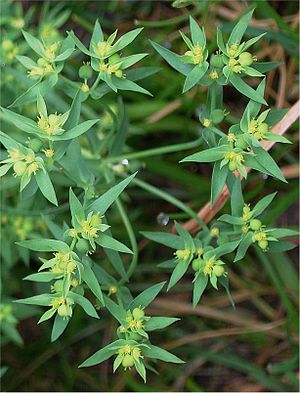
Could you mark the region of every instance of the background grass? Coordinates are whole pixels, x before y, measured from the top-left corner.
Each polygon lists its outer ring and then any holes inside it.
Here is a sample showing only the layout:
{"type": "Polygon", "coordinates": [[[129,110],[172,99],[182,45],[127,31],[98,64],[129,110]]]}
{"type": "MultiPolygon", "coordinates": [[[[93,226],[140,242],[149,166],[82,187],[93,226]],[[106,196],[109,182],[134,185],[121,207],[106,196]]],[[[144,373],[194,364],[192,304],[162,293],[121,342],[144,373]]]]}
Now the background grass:
{"type": "MultiPolygon", "coordinates": [[[[113,377],[111,361],[89,369],[77,369],[77,365],[96,350],[110,342],[116,325],[105,310],[100,312],[101,321],[91,320],[77,308],[68,329],[56,343],[50,344],[50,322],[37,326],[36,310],[20,309],[17,314],[24,317],[17,326],[24,340],[24,346],[19,347],[10,342],[2,341],[3,391],[298,391],[297,369],[298,365],[298,296],[297,251],[271,255],[250,251],[244,260],[230,267],[229,274],[236,310],[232,309],[224,291],[208,290],[195,310],[190,303],[192,277],[185,278],[168,295],[162,294],[149,309],[149,314],[180,316],[182,320],[171,327],[153,335],[153,341],[185,359],[185,364],[176,367],[161,362],[157,365],[160,375],[149,374],[147,386],[133,373],[118,371],[113,377]]],[[[153,93],[154,99],[133,93],[122,92],[128,119],[127,152],[140,152],[146,149],[196,140],[200,133],[197,117],[205,101],[206,88],[194,89],[186,95],[181,95],[183,77],[167,66],[149,44],[148,38],[182,53],[184,48],[177,30],[188,31],[188,15],[192,14],[205,27],[211,52],[217,49],[215,36],[216,26],[220,24],[225,33],[231,31],[234,21],[249,6],[256,6],[253,22],[247,31],[248,37],[267,31],[269,35],[254,47],[259,60],[279,61],[281,65],[267,76],[266,98],[270,105],[279,108],[289,108],[298,98],[298,2],[294,1],[193,1],[188,7],[174,8],[171,1],[76,1],[60,2],[62,9],[71,11],[59,31],[74,29],[86,43],[97,16],[107,34],[118,28],[123,33],[137,26],[145,26],[144,32],[130,47],[129,52],[150,52],[143,65],[161,67],[158,73],[147,78],[140,84],[153,93]]],[[[168,274],[157,268],[158,263],[170,258],[170,250],[144,240],[138,231],[171,229],[173,218],[183,222],[189,217],[172,204],[148,192],[137,184],[126,193],[124,200],[139,242],[140,255],[137,269],[131,280],[130,289],[137,293],[152,284],[168,278],[168,274]]],[[[178,161],[188,154],[183,152],[129,160],[132,169],[139,168],[139,179],[179,199],[198,211],[209,199],[211,169],[209,165],[179,165],[178,161]]],[[[249,178],[245,196],[247,201],[253,201],[267,193],[279,191],[277,201],[268,212],[265,223],[296,228],[298,213],[297,147],[296,124],[288,131],[288,136],[295,144],[276,146],[271,151],[282,169],[290,173],[289,185],[252,173],[249,178]]],[[[39,289],[38,285],[22,281],[22,277],[36,270],[37,260],[27,265],[17,260],[13,267],[3,268],[2,280],[4,296],[19,297],[30,296],[39,289]]],[[[83,118],[96,115],[107,120],[106,127],[97,130],[105,135],[110,126],[109,117],[102,104],[118,112],[116,96],[110,93],[100,101],[90,101],[83,108],[83,118]]],[[[238,120],[248,100],[229,87],[225,91],[225,106],[230,112],[223,130],[238,120]]],[[[9,3],[10,14],[33,12],[28,25],[33,29],[42,22],[43,2],[24,1],[9,3]]],[[[115,236],[126,243],[127,237],[117,211],[112,209],[109,218],[115,229],[115,236]]],[[[81,58],[75,57],[65,71],[75,80],[81,58]]],[[[68,103],[64,95],[56,93],[50,98],[63,112],[68,103]]],[[[14,86],[6,82],[2,98],[4,105],[11,102],[14,86]]],[[[13,203],[3,206],[2,215],[13,217],[20,215],[13,203]]],[[[13,199],[8,183],[1,185],[4,198],[13,199]]],[[[62,221],[68,208],[66,195],[58,219],[62,221]]],[[[36,221],[40,214],[38,200],[35,212],[28,212],[36,221]]],[[[51,219],[57,219],[54,210],[48,212],[51,219]]],[[[8,30],[3,23],[3,38],[8,30]]],[[[59,3],[51,1],[50,10],[59,3]]],[[[83,146],[87,146],[87,141],[82,137],[83,146]]],[[[222,210],[228,213],[228,203],[222,210]]],[[[15,42],[22,45],[20,36],[15,42]]]]}

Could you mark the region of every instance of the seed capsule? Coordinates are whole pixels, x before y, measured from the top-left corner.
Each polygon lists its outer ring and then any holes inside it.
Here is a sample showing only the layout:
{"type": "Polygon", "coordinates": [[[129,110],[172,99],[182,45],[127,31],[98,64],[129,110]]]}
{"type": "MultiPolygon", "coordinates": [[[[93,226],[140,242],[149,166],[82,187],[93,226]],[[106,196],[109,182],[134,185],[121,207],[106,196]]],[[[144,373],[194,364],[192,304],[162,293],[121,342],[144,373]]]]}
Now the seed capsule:
{"type": "Polygon", "coordinates": [[[108,62],[110,64],[114,64],[120,61],[121,57],[120,59],[120,55],[116,54],[113,54],[113,55],[109,57],[108,62]]]}
{"type": "Polygon", "coordinates": [[[223,61],[222,55],[212,55],[210,62],[211,66],[217,68],[222,68],[224,64],[223,61]]]}
{"type": "Polygon", "coordinates": [[[228,165],[230,171],[235,171],[237,169],[237,165],[236,162],[232,161],[230,161],[228,165]]]}
{"type": "Polygon", "coordinates": [[[269,127],[267,123],[264,122],[262,123],[257,127],[257,131],[261,132],[259,133],[264,133],[269,131],[269,127]]]}
{"type": "Polygon", "coordinates": [[[91,66],[89,64],[85,64],[79,68],[79,77],[83,79],[89,79],[91,78],[93,74],[93,70],[91,66]]]}
{"type": "Polygon", "coordinates": [[[57,280],[54,284],[53,286],[56,293],[57,292],[61,292],[63,289],[63,280],[57,280]]]}
{"type": "Polygon", "coordinates": [[[258,242],[258,246],[264,251],[266,251],[268,247],[268,241],[266,240],[262,240],[258,242]]]}
{"type": "Polygon", "coordinates": [[[89,242],[87,240],[83,239],[79,239],[76,244],[76,248],[79,252],[83,253],[87,253],[89,251],[90,247],[89,242]]]}
{"type": "Polygon", "coordinates": [[[100,218],[99,214],[96,214],[92,216],[90,221],[90,225],[93,227],[97,227],[102,223],[101,216],[100,218]]]}
{"type": "Polygon", "coordinates": [[[211,115],[211,119],[214,124],[218,124],[222,122],[224,118],[224,114],[223,110],[219,109],[214,109],[216,110],[212,111],[211,115]]]}
{"type": "Polygon", "coordinates": [[[132,367],[134,364],[134,359],[132,355],[126,354],[123,359],[122,362],[122,364],[125,369],[128,368],[132,367]]]}
{"type": "Polygon", "coordinates": [[[224,270],[223,266],[217,265],[213,267],[213,272],[217,277],[221,277],[224,273],[225,270],[224,270]]]}
{"type": "Polygon", "coordinates": [[[65,318],[73,316],[72,315],[72,307],[62,304],[64,305],[59,306],[58,310],[57,311],[58,315],[65,318]]]}
{"type": "Polygon", "coordinates": [[[24,162],[16,162],[13,167],[14,173],[15,171],[16,176],[21,176],[25,173],[27,166],[24,162]]]}
{"type": "Polygon", "coordinates": [[[250,225],[251,229],[255,231],[260,229],[262,224],[260,220],[256,219],[254,219],[250,221],[250,225]]]}
{"type": "Polygon", "coordinates": [[[200,269],[202,260],[199,258],[195,259],[194,259],[192,263],[192,267],[194,271],[198,271],[200,269]]]}
{"type": "Polygon", "coordinates": [[[251,54],[252,53],[246,52],[242,52],[244,53],[240,54],[239,59],[239,63],[243,66],[250,66],[253,62],[253,58],[251,54]]]}

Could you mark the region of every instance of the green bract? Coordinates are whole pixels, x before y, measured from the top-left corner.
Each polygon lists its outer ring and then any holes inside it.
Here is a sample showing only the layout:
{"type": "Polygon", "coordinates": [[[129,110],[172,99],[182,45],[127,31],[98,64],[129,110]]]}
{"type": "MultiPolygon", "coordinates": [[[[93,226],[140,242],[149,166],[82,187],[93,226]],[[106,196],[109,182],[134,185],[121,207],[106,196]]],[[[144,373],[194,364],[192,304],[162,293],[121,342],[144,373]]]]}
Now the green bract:
{"type": "MultiPolygon", "coordinates": [[[[142,28],[136,29],[125,34],[116,41],[117,30],[106,39],[104,37],[99,21],[97,20],[95,24],[88,50],[76,36],[73,31],[69,32],[69,36],[80,51],[91,58],[91,67],[98,74],[96,82],[93,86],[93,90],[95,90],[100,80],[101,80],[111,89],[116,92],[119,90],[131,90],[146,94],[151,95],[148,91],[138,85],[125,74],[124,71],[148,55],[145,53],[123,57],[118,53],[130,44],[142,30],[142,28]]],[[[90,74],[86,76],[83,75],[84,79],[88,79],[90,74]]]]}
{"type": "Polygon", "coordinates": [[[149,288],[144,291],[129,303],[127,309],[117,304],[107,297],[105,299],[105,304],[110,313],[117,319],[120,325],[117,329],[117,334],[119,339],[101,349],[82,363],[79,367],[88,367],[98,364],[115,355],[113,366],[113,373],[122,365],[125,371],[133,366],[146,383],[146,366],[149,359],[155,359],[173,363],[183,363],[183,361],[174,355],[163,349],[150,344],[148,332],[164,328],[179,320],[178,318],[162,317],[152,317],[146,316],[144,310],[155,298],[166,283],[162,282],[149,288]]]}
{"type": "Polygon", "coordinates": [[[177,222],[175,224],[178,235],[174,235],[166,233],[146,232],[142,234],[149,239],[160,243],[168,247],[175,249],[174,258],[159,265],[166,268],[174,268],[168,286],[168,290],[174,286],[184,275],[188,270],[190,266],[194,272],[193,306],[196,307],[209,281],[214,288],[217,289],[217,281],[224,287],[230,297],[226,270],[222,267],[226,264],[220,258],[225,255],[232,252],[238,247],[239,241],[226,242],[222,238],[226,239],[226,234],[221,232],[215,227],[210,232],[204,231],[199,232],[194,238],[181,226],[177,222]],[[217,247],[210,245],[215,243],[214,239],[217,235],[217,247]]]}

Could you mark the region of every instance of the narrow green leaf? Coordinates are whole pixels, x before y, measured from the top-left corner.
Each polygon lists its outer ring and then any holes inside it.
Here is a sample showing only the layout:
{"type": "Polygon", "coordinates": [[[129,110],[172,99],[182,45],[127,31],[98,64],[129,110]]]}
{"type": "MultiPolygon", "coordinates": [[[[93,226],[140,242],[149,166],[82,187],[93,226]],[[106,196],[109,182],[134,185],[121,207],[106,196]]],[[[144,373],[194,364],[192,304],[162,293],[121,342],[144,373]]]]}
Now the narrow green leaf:
{"type": "Polygon", "coordinates": [[[233,29],[230,35],[228,40],[228,44],[229,46],[235,43],[240,44],[240,43],[245,32],[251,19],[254,9],[247,13],[242,17],[240,19],[233,29]]]}
{"type": "Polygon", "coordinates": [[[174,363],[186,363],[180,359],[176,356],[165,350],[156,346],[149,344],[148,343],[146,348],[145,346],[142,351],[143,355],[149,358],[154,359],[162,360],[162,361],[174,363]]]}
{"type": "Polygon", "coordinates": [[[56,313],[56,309],[50,308],[52,309],[47,310],[41,317],[38,322],[38,324],[39,324],[49,319],[56,313]]]}
{"type": "Polygon", "coordinates": [[[78,49],[85,54],[92,57],[93,55],[93,53],[88,50],[81,42],[76,36],[73,31],[67,33],[70,35],[78,49]]]}
{"type": "Polygon", "coordinates": [[[34,121],[16,113],[7,109],[1,107],[1,108],[4,113],[6,118],[18,128],[23,131],[28,133],[35,134],[40,136],[42,135],[45,137],[42,133],[41,130],[34,121]]]}
{"type": "Polygon", "coordinates": [[[15,300],[15,302],[25,304],[33,305],[46,306],[50,306],[51,301],[56,297],[54,295],[46,294],[39,294],[41,295],[37,295],[30,297],[22,299],[15,300]]]}
{"type": "Polygon", "coordinates": [[[175,268],[172,273],[167,289],[168,292],[183,276],[186,272],[189,266],[189,262],[179,260],[175,268]]]}
{"type": "Polygon", "coordinates": [[[45,118],[47,118],[48,114],[46,105],[44,100],[39,90],[38,89],[37,96],[37,107],[39,114],[45,118]]]}
{"type": "Polygon", "coordinates": [[[255,157],[260,164],[261,165],[274,177],[275,177],[284,182],[287,183],[287,182],[283,175],[282,174],[280,169],[274,160],[271,156],[264,148],[260,147],[253,147],[253,150],[255,154],[255,157]]]}
{"type": "Polygon", "coordinates": [[[166,317],[151,317],[150,320],[146,321],[145,324],[145,330],[148,331],[153,331],[158,329],[162,329],[168,326],[169,326],[175,322],[180,320],[180,318],[166,317]]]}
{"type": "Polygon", "coordinates": [[[211,188],[211,206],[213,206],[216,200],[224,186],[229,172],[228,171],[228,167],[226,166],[220,167],[220,162],[216,162],[214,166],[212,175],[211,188]]]}
{"type": "Polygon", "coordinates": [[[228,148],[223,146],[218,146],[220,147],[216,147],[198,152],[186,157],[179,162],[214,162],[220,160],[224,157],[224,155],[228,150],[228,148]]]}
{"type": "Polygon", "coordinates": [[[51,140],[56,141],[61,141],[73,139],[81,135],[86,132],[95,124],[100,120],[98,119],[94,119],[96,120],[88,120],[63,133],[64,134],[52,137],[51,136],[51,140]]]}
{"type": "Polygon", "coordinates": [[[137,172],[135,172],[135,173],[119,183],[111,188],[105,193],[89,205],[87,209],[89,211],[99,212],[100,215],[104,215],[107,210],[114,202],[119,196],[125,188],[137,174],[137,172]]]}
{"type": "Polygon", "coordinates": [[[234,262],[236,262],[242,259],[245,255],[249,247],[252,243],[252,237],[253,233],[250,232],[243,236],[237,251],[237,253],[235,257],[234,262]]]}
{"type": "Polygon", "coordinates": [[[101,349],[87,359],[81,364],[80,363],[79,368],[86,367],[88,367],[101,363],[109,358],[113,355],[116,354],[117,350],[116,349],[123,344],[124,340],[118,340],[114,342],[101,349]]]}
{"type": "Polygon", "coordinates": [[[274,193],[268,195],[263,198],[258,202],[256,204],[253,209],[253,218],[259,216],[271,203],[275,197],[277,193],[278,192],[274,192],[274,193]]]}
{"type": "Polygon", "coordinates": [[[218,218],[218,221],[222,221],[233,225],[243,225],[243,220],[239,217],[232,216],[227,214],[225,214],[218,218]]]}
{"type": "Polygon", "coordinates": [[[53,342],[57,340],[59,338],[66,328],[70,320],[70,318],[63,318],[61,317],[57,314],[54,320],[54,322],[51,335],[51,342],[53,342]]]}
{"type": "Polygon", "coordinates": [[[237,76],[233,73],[231,73],[229,79],[232,85],[241,93],[250,99],[262,104],[267,105],[268,105],[264,98],[259,94],[254,89],[244,82],[242,78],[237,76]]]}
{"type": "Polygon", "coordinates": [[[140,33],[143,29],[144,28],[138,28],[123,34],[125,35],[121,36],[113,46],[113,51],[114,53],[121,50],[125,47],[129,45],[140,33]]]}
{"type": "Polygon", "coordinates": [[[144,308],[148,306],[157,296],[165,284],[166,283],[165,281],[154,285],[150,287],[145,290],[134,299],[129,305],[129,309],[132,310],[137,307],[141,307],[144,308]]]}
{"type": "Polygon", "coordinates": [[[188,74],[186,78],[182,92],[184,93],[191,89],[192,88],[199,82],[206,72],[208,68],[208,64],[209,63],[205,62],[204,63],[196,65],[188,74]]]}
{"type": "Polygon", "coordinates": [[[23,280],[25,280],[37,282],[49,282],[55,279],[56,277],[53,273],[49,272],[41,272],[37,273],[31,274],[23,278],[23,280]]]}
{"type": "Polygon", "coordinates": [[[97,238],[95,238],[96,243],[100,245],[101,247],[106,248],[107,248],[121,252],[126,253],[132,254],[133,252],[125,245],[119,241],[110,236],[107,235],[103,233],[100,233],[97,238]]]}
{"type": "Polygon", "coordinates": [[[201,46],[201,47],[205,47],[206,45],[206,40],[205,35],[203,30],[197,23],[191,15],[189,19],[190,23],[190,28],[193,45],[196,46],[197,44],[201,46]]]}
{"type": "Polygon", "coordinates": [[[173,234],[161,232],[150,232],[144,231],[146,232],[141,232],[142,235],[151,240],[164,245],[171,248],[176,249],[183,249],[185,244],[184,245],[184,240],[178,236],[173,234]]]}
{"type": "Polygon", "coordinates": [[[84,268],[82,279],[85,281],[89,288],[94,294],[101,303],[102,304],[104,304],[104,300],[100,285],[93,271],[89,265],[85,263],[84,268]]]}
{"type": "Polygon", "coordinates": [[[95,44],[99,43],[104,41],[104,38],[101,26],[98,20],[98,18],[95,23],[92,35],[90,44],[90,48],[88,49],[92,50],[92,43],[95,44]]]}
{"type": "Polygon", "coordinates": [[[203,274],[198,274],[194,282],[193,291],[193,307],[195,308],[199,302],[202,295],[207,285],[208,281],[208,276],[203,274]]]}
{"type": "Polygon", "coordinates": [[[29,33],[24,31],[22,31],[24,37],[30,47],[41,57],[45,57],[45,53],[44,48],[41,42],[42,41],[40,41],[29,33]]]}
{"type": "Polygon", "coordinates": [[[119,305],[117,304],[109,298],[110,297],[105,296],[105,305],[108,310],[113,316],[113,317],[117,319],[121,325],[124,323],[127,316],[126,310],[119,305]]]}
{"type": "Polygon", "coordinates": [[[84,220],[85,219],[85,215],[83,207],[80,202],[79,200],[74,193],[70,187],[69,192],[69,200],[70,208],[72,219],[72,225],[75,226],[75,223],[78,221],[84,220]]]}
{"type": "Polygon", "coordinates": [[[124,90],[133,91],[145,94],[151,96],[153,95],[147,90],[143,88],[134,82],[128,79],[118,78],[114,76],[113,75],[112,80],[113,84],[120,90],[124,90]]]}
{"type": "Polygon", "coordinates": [[[52,203],[58,207],[58,203],[56,195],[55,190],[48,174],[45,170],[40,170],[36,173],[35,178],[37,183],[40,190],[45,197],[47,199],[52,203]]]}
{"type": "Polygon", "coordinates": [[[167,49],[160,45],[152,41],[150,41],[151,44],[154,48],[167,62],[170,66],[184,75],[188,75],[190,71],[191,71],[193,67],[191,65],[183,63],[183,62],[180,56],[167,49]]]}
{"type": "Polygon", "coordinates": [[[83,308],[87,315],[88,315],[97,319],[99,319],[99,317],[94,307],[90,301],[84,297],[74,292],[69,292],[68,296],[71,298],[78,304],[83,308]]]}
{"type": "Polygon", "coordinates": [[[70,252],[70,250],[69,246],[65,243],[59,240],[47,239],[36,239],[32,240],[26,240],[18,242],[16,242],[17,245],[30,249],[34,251],[47,252],[57,251],[65,253],[70,252]]]}

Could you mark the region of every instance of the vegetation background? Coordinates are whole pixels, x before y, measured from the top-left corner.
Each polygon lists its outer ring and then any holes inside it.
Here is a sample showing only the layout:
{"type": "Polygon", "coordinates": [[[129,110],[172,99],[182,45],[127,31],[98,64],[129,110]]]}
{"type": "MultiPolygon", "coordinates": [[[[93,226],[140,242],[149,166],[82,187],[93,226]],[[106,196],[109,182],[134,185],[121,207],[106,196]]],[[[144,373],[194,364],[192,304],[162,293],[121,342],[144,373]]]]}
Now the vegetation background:
{"type": "MultiPolygon", "coordinates": [[[[147,386],[133,373],[120,370],[112,378],[112,365],[110,361],[92,368],[78,370],[77,365],[92,353],[109,342],[113,331],[112,318],[104,311],[99,321],[93,320],[77,309],[69,327],[57,342],[50,344],[50,322],[37,326],[36,312],[21,311],[18,328],[25,344],[21,346],[2,340],[2,391],[262,391],[298,391],[297,304],[298,300],[297,251],[260,257],[252,251],[239,263],[231,266],[229,274],[236,310],[232,309],[224,291],[207,291],[196,309],[190,305],[191,280],[183,280],[169,295],[162,294],[149,309],[150,314],[179,316],[183,319],[170,328],[154,334],[153,341],[188,361],[177,367],[162,362],[158,366],[161,375],[149,374],[147,386]]],[[[15,2],[3,0],[1,7],[4,15],[14,18],[23,15],[30,15],[25,28],[33,31],[45,27],[54,28],[59,17],[51,17],[51,11],[59,5],[59,15],[63,15],[59,28],[61,33],[73,29],[82,40],[87,40],[97,17],[107,34],[118,28],[121,34],[138,26],[145,26],[144,32],[131,45],[132,52],[149,52],[149,56],[143,61],[143,65],[160,66],[159,72],[147,78],[142,85],[153,93],[153,98],[129,92],[122,92],[129,121],[129,128],[127,144],[134,152],[165,145],[195,140],[200,132],[198,114],[205,101],[206,88],[199,88],[181,96],[183,77],[167,65],[152,48],[147,39],[151,39],[180,53],[183,49],[178,29],[187,32],[189,13],[205,27],[210,54],[216,49],[216,26],[221,24],[223,33],[231,32],[234,21],[250,6],[256,6],[254,17],[246,34],[251,36],[267,31],[268,35],[255,47],[258,60],[280,61],[279,67],[267,74],[266,99],[275,108],[289,108],[298,99],[299,79],[298,37],[299,13],[297,1],[217,1],[197,0],[184,2],[124,0],[106,1],[50,1],[47,13],[44,1],[27,1],[15,2]]],[[[138,232],[144,230],[171,230],[173,218],[183,222],[188,218],[171,205],[140,189],[131,188],[127,195],[128,212],[139,240],[140,255],[139,264],[129,286],[134,293],[169,277],[155,266],[170,257],[169,250],[144,240],[138,232]]],[[[209,200],[211,169],[209,165],[178,165],[183,152],[142,159],[137,163],[141,166],[138,177],[177,197],[197,211],[209,200]]],[[[268,223],[291,227],[297,227],[298,208],[297,123],[287,132],[294,145],[276,145],[271,151],[289,181],[288,185],[251,173],[245,195],[247,202],[267,193],[279,191],[277,202],[269,212],[268,223]]],[[[23,282],[21,278],[36,270],[36,262],[32,261],[29,267],[19,261],[3,274],[4,288],[12,298],[30,296],[34,291],[34,283],[23,282]]],[[[248,100],[228,86],[225,90],[225,107],[231,112],[226,121],[231,126],[241,115],[248,100]]],[[[109,117],[96,101],[91,101],[92,108],[103,120],[99,133],[105,134],[110,126],[109,117]]],[[[127,242],[118,214],[112,210],[109,214],[119,240],[127,242]]],[[[69,61],[69,73],[75,77],[81,64],[79,56],[69,61]]],[[[12,80],[10,87],[6,81],[1,100],[10,102],[9,91],[16,88],[12,80]]],[[[116,96],[110,93],[102,99],[117,112],[116,96]]],[[[14,45],[24,45],[20,31],[16,31],[14,45]]],[[[18,215],[12,210],[2,212],[2,216],[8,213],[17,221],[18,215]]],[[[10,28],[1,21],[3,37],[10,28]]]]}

